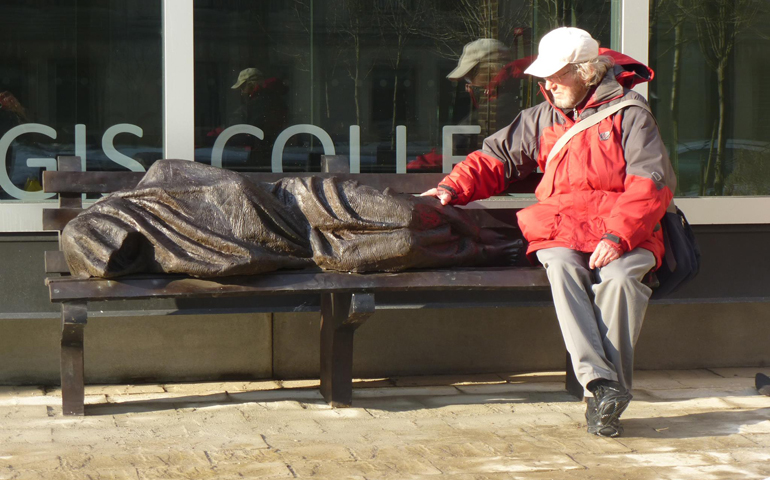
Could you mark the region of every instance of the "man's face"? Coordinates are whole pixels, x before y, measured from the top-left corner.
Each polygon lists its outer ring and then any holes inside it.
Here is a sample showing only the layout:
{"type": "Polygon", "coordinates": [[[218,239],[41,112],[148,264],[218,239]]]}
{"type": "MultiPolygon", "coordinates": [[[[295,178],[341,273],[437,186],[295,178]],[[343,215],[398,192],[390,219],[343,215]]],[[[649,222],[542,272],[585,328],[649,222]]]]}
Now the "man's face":
{"type": "Polygon", "coordinates": [[[464,78],[468,84],[474,87],[487,87],[493,78],[498,73],[488,64],[484,65],[476,65],[464,78]]]}
{"type": "Polygon", "coordinates": [[[572,65],[568,65],[554,75],[544,78],[545,82],[545,89],[551,92],[554,103],[557,107],[565,109],[570,109],[574,107],[583,100],[589,88],[582,82],[576,73],[572,65]]]}
{"type": "Polygon", "coordinates": [[[249,96],[254,90],[254,89],[259,82],[257,79],[250,79],[241,85],[239,88],[242,96],[249,96]]]}

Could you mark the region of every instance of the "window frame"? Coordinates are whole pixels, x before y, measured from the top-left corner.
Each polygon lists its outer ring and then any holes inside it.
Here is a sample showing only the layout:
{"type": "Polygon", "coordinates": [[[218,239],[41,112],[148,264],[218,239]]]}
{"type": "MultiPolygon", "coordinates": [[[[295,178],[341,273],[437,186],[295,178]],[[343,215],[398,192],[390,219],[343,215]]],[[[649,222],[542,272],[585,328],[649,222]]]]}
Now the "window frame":
{"type": "MultiPolygon", "coordinates": [[[[194,160],[194,76],[193,33],[193,2],[189,0],[162,0],[163,60],[163,157],[194,160]]],[[[727,197],[677,197],[675,201],[686,213],[691,224],[770,224],[770,196],[743,197],[731,196],[727,197]]],[[[612,47],[641,61],[649,64],[649,2],[636,0],[613,0],[612,24],[618,31],[613,33],[612,47]]],[[[50,207],[51,201],[34,202],[8,201],[0,203],[0,232],[42,232],[42,208],[50,207]]],[[[472,208],[492,208],[496,206],[527,205],[534,203],[535,199],[519,197],[486,202],[482,201],[472,208]]],[[[647,99],[648,89],[645,83],[635,89],[647,99]]]]}

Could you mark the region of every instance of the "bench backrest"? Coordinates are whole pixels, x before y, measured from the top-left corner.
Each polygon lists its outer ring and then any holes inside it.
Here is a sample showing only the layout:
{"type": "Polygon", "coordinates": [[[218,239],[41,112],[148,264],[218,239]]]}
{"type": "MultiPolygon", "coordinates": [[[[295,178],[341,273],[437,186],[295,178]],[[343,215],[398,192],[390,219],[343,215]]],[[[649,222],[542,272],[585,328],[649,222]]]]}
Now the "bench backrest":
{"type": "MultiPolygon", "coordinates": [[[[43,230],[63,230],[67,223],[83,210],[82,194],[104,194],[134,188],[144,175],[143,172],[122,171],[118,172],[95,172],[83,171],[81,158],[76,156],[58,156],[58,171],[43,171],[43,191],[49,193],[57,193],[59,197],[59,208],[43,209],[43,230]]],[[[343,179],[354,179],[360,183],[382,190],[389,188],[397,192],[411,194],[418,194],[436,186],[445,177],[444,173],[426,173],[394,174],[387,173],[365,174],[349,174],[349,159],[345,156],[322,156],[322,172],[292,172],[286,173],[252,172],[243,174],[256,181],[265,182],[273,182],[288,176],[333,176],[343,179]]],[[[472,210],[467,211],[479,225],[500,230],[516,230],[515,213],[516,209],[498,209],[494,211],[472,210]]],[[[45,259],[45,273],[56,273],[69,274],[62,251],[46,252],[45,259]]],[[[541,175],[532,175],[527,181],[513,183],[509,193],[528,193],[533,192],[541,175]]]]}

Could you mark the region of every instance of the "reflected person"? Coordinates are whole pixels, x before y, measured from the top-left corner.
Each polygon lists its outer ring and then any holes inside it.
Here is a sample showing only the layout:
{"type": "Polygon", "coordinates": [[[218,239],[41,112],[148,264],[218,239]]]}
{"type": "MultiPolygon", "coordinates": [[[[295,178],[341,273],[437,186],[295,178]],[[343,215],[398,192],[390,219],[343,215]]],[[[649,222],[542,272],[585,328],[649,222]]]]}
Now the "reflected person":
{"type": "MultiPolygon", "coordinates": [[[[501,127],[510,123],[519,111],[519,82],[510,75],[501,75],[512,62],[509,49],[501,41],[490,38],[481,38],[466,44],[456,66],[446,77],[449,81],[461,83],[469,96],[470,106],[466,108],[462,105],[455,105],[454,112],[462,112],[451,120],[457,125],[480,125],[482,138],[489,136],[501,127]]],[[[442,166],[442,155],[433,150],[432,152],[419,156],[407,166],[408,171],[419,171],[440,170],[442,166]]],[[[455,135],[453,139],[453,152],[467,153],[478,148],[478,135],[455,135]]]]}
{"type": "Polygon", "coordinates": [[[245,124],[255,126],[264,131],[264,139],[249,136],[248,145],[250,149],[249,156],[249,166],[255,170],[270,171],[272,150],[275,141],[279,134],[287,127],[288,117],[288,109],[285,97],[288,91],[287,87],[279,78],[266,76],[259,69],[251,67],[241,71],[236,81],[231,88],[240,92],[240,105],[232,114],[230,124],[245,124]]]}

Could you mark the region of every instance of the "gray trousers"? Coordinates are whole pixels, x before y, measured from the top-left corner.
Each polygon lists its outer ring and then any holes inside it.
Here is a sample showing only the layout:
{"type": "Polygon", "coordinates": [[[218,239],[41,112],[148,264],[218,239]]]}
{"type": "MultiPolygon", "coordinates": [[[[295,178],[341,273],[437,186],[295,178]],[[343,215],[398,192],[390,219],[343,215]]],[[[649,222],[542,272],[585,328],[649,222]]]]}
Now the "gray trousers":
{"type": "Polygon", "coordinates": [[[571,356],[575,373],[587,396],[593,396],[585,388],[590,381],[599,378],[618,381],[630,390],[632,386],[634,351],[652,290],[641,282],[644,276],[655,264],[654,255],[646,249],[636,248],[605,266],[591,271],[587,265],[591,254],[564,248],[551,248],[537,251],[537,256],[546,269],[560,326],[566,347],[571,356]]]}

